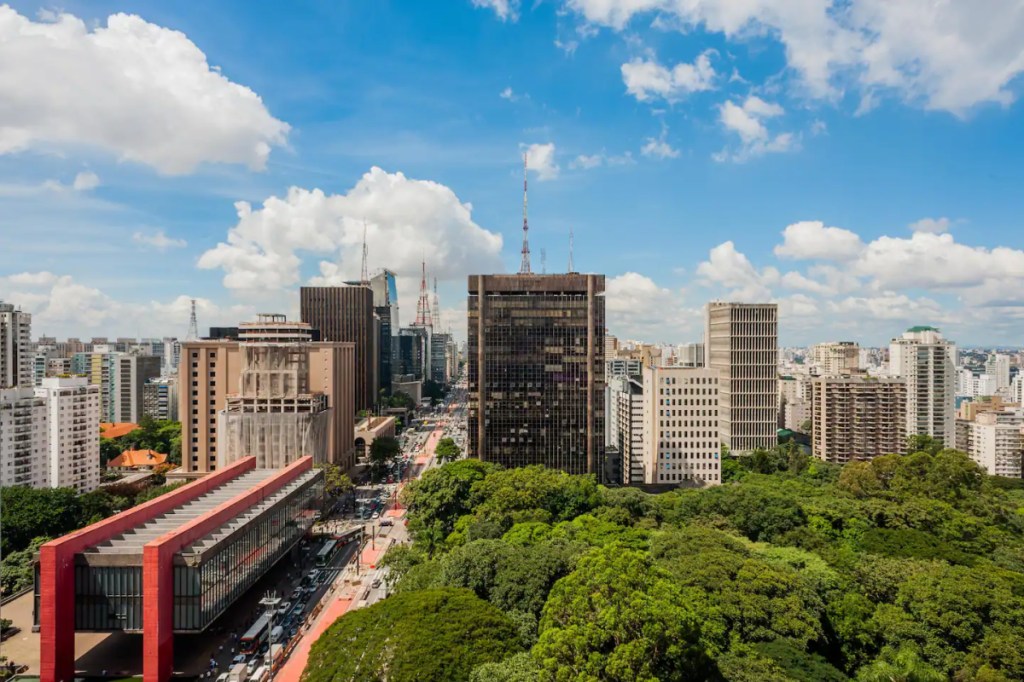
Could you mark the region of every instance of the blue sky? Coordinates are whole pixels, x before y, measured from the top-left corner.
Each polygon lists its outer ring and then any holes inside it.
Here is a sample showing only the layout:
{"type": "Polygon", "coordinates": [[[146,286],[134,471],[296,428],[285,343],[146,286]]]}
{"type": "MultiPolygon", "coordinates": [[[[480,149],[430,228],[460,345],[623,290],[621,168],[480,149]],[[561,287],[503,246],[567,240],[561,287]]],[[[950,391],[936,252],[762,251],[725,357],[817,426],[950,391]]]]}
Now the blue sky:
{"type": "Polygon", "coordinates": [[[189,297],[199,298],[200,326],[232,323],[259,310],[297,312],[296,288],[304,282],[331,283],[357,277],[364,220],[370,247],[370,267],[397,270],[404,321],[414,314],[421,258],[436,277],[447,324],[463,335],[466,273],[518,269],[521,234],[521,153],[530,153],[530,245],[536,271],[546,250],[548,272],[565,268],[569,230],[574,230],[576,268],[608,275],[609,329],[618,336],[676,342],[699,339],[702,303],[712,298],[779,301],[782,343],[799,344],[841,338],[881,345],[909,324],[935,324],[960,343],[1020,345],[1024,330],[1024,122],[1019,101],[1024,83],[1024,1],[952,2],[934,8],[924,0],[752,0],[748,4],[714,0],[390,1],[335,3],[192,3],[15,2],[0,9],[0,294],[35,313],[35,332],[62,336],[183,334],[189,297]]]}

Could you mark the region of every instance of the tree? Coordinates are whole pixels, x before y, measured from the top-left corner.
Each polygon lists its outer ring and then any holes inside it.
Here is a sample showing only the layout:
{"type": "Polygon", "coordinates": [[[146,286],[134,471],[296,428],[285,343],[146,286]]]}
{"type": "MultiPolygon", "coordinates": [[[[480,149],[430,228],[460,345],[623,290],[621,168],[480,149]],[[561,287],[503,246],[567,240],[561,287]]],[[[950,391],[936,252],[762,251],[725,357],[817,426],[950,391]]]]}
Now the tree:
{"type": "Polygon", "coordinates": [[[74,490],[69,488],[47,488],[37,489],[17,486],[4,488],[0,493],[3,499],[2,555],[27,548],[33,539],[41,536],[58,537],[78,528],[84,523],[82,506],[74,490]]]}
{"type": "Polygon", "coordinates": [[[428,680],[467,681],[474,668],[485,663],[498,662],[522,650],[514,623],[496,608],[464,589],[441,588],[398,593],[369,607],[348,612],[327,629],[313,645],[302,678],[302,682],[333,682],[338,680],[408,682],[428,680]]]}
{"type": "Polygon", "coordinates": [[[388,401],[388,405],[393,408],[415,409],[417,406],[412,397],[408,394],[402,391],[395,391],[388,401]]]}
{"type": "Polygon", "coordinates": [[[408,510],[409,528],[418,542],[422,533],[436,527],[441,536],[436,542],[442,542],[453,529],[457,519],[471,510],[470,497],[472,486],[497,470],[496,465],[473,459],[463,459],[425,472],[420,479],[412,481],[402,492],[402,501],[408,510]]]}
{"type": "Polygon", "coordinates": [[[516,654],[497,663],[485,663],[474,668],[470,678],[470,682],[537,682],[540,678],[541,670],[527,652],[516,654]]]}
{"type": "Polygon", "coordinates": [[[690,607],[685,594],[643,553],[612,545],[592,551],[582,558],[573,572],[556,583],[543,610],[538,643],[533,650],[534,658],[547,673],[559,681],[620,680],[681,680],[704,679],[712,673],[713,666],[706,643],[702,640],[700,619],[690,607]]]}
{"type": "Polygon", "coordinates": [[[5,555],[0,566],[0,594],[7,595],[15,593],[32,585],[34,580],[33,569],[35,555],[38,551],[40,546],[52,538],[46,537],[37,537],[24,549],[5,555]]]}
{"type": "Polygon", "coordinates": [[[355,487],[348,475],[343,473],[337,464],[329,462],[325,462],[317,466],[324,471],[324,492],[335,499],[351,492],[355,487]]]}
{"type": "Polygon", "coordinates": [[[389,468],[393,465],[395,460],[401,453],[401,446],[396,438],[389,436],[380,436],[375,438],[370,447],[370,454],[369,456],[372,479],[378,480],[385,476],[389,468]]]}
{"type": "Polygon", "coordinates": [[[446,437],[439,440],[434,453],[440,462],[454,461],[459,458],[461,454],[461,450],[452,438],[446,437]]]}

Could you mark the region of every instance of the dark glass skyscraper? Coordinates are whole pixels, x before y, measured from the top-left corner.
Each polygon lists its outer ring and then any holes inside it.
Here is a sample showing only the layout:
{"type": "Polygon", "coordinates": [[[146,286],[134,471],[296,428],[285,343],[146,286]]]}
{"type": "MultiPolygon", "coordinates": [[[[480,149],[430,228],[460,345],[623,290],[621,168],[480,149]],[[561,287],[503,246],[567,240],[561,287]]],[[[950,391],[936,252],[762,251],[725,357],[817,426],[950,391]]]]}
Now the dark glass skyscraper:
{"type": "Polygon", "coordinates": [[[376,398],[374,380],[378,358],[375,342],[373,294],[369,286],[354,283],[350,285],[337,287],[300,287],[301,320],[319,331],[321,342],[350,342],[355,344],[355,411],[373,408],[376,398]]]}
{"type": "Polygon", "coordinates": [[[469,455],[510,467],[541,464],[575,474],[590,473],[602,478],[604,452],[604,392],[605,276],[571,273],[563,274],[471,275],[468,282],[468,325],[469,455]]]}

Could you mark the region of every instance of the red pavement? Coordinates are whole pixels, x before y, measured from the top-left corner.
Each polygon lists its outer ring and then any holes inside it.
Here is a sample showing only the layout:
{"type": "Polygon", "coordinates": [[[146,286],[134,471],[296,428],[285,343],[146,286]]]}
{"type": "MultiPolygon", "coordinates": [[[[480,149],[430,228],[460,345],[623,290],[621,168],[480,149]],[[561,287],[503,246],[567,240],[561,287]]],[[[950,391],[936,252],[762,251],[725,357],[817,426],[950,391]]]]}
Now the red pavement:
{"type": "Polygon", "coordinates": [[[352,593],[341,597],[335,598],[321,613],[318,619],[303,636],[284,665],[278,672],[274,679],[284,682],[297,682],[306,666],[311,646],[328,627],[345,614],[354,601],[352,593]]]}

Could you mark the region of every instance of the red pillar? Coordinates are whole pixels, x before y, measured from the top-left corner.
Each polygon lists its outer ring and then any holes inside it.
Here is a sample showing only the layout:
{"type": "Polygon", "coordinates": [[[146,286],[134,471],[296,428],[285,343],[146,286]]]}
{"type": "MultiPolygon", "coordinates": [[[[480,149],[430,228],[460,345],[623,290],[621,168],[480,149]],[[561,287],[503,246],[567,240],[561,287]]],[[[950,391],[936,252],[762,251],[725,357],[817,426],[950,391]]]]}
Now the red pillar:
{"type": "Polygon", "coordinates": [[[74,551],[65,551],[72,548],[44,544],[40,549],[40,599],[39,614],[40,626],[41,682],[72,682],[74,678],[75,655],[74,580],[74,551]]]}
{"type": "Polygon", "coordinates": [[[164,682],[172,676],[174,655],[173,642],[173,560],[176,548],[170,545],[149,543],[143,548],[143,647],[144,659],[143,682],[164,682]]]}

